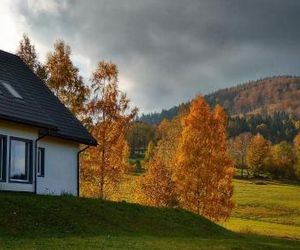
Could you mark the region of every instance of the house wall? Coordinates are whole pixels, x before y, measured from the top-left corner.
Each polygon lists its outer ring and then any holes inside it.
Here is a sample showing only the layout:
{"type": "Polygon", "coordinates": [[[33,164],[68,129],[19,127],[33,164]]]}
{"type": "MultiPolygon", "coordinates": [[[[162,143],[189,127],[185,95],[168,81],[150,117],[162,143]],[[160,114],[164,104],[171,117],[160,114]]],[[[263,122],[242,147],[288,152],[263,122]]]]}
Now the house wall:
{"type": "Polygon", "coordinates": [[[74,143],[63,140],[47,137],[46,137],[38,142],[38,147],[42,147],[45,148],[45,173],[44,177],[37,177],[37,193],[42,194],[51,194],[55,195],[68,194],[77,195],[77,154],[79,150],[79,145],[76,143],[74,143]]]}
{"type": "MultiPolygon", "coordinates": [[[[6,167],[7,171],[6,182],[0,182],[0,190],[13,191],[35,192],[35,159],[36,161],[35,152],[35,141],[38,137],[38,128],[0,120],[0,134],[8,136],[7,151],[7,162],[6,167]],[[9,157],[9,136],[24,138],[22,139],[28,139],[33,141],[33,180],[32,184],[16,183],[8,183],[9,157]]],[[[48,137],[46,137],[37,142],[37,146],[45,148],[45,173],[44,177],[37,177],[37,188],[36,192],[39,194],[48,194],[55,195],[68,194],[77,195],[77,153],[79,150],[79,144],[65,140],[48,137]]]]}
{"type": "Polygon", "coordinates": [[[34,144],[34,140],[38,137],[38,130],[34,128],[8,122],[5,122],[0,120],[0,134],[3,135],[8,136],[7,141],[6,160],[7,158],[6,165],[6,182],[0,182],[0,190],[11,191],[17,191],[34,192],[34,186],[32,182],[32,184],[18,183],[12,183],[8,181],[9,177],[8,178],[9,172],[9,138],[10,136],[23,138],[24,139],[32,140],[34,144]]]}

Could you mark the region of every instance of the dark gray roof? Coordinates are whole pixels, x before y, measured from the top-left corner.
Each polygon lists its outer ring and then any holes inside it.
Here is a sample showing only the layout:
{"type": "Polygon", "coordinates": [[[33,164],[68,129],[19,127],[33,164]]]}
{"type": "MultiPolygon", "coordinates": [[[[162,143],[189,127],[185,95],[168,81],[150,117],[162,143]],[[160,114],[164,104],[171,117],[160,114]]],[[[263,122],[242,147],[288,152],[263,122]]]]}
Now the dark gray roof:
{"type": "Polygon", "coordinates": [[[0,118],[21,123],[36,126],[48,130],[51,136],[53,136],[75,141],[89,145],[95,145],[98,143],[83,126],[59,100],[50,90],[27,66],[18,56],[5,52],[0,50],[0,118]],[[7,87],[8,83],[22,98],[15,97],[7,87]]]}

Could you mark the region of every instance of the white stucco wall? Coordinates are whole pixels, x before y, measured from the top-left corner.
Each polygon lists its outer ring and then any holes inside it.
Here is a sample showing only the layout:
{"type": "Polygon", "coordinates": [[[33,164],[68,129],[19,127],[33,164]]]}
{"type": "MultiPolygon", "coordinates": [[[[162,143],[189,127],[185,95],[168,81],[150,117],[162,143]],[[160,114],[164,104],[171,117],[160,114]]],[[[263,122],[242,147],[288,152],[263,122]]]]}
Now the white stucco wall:
{"type": "MultiPolygon", "coordinates": [[[[34,192],[35,187],[34,183],[35,179],[34,177],[35,173],[35,147],[34,143],[38,136],[38,128],[33,127],[11,122],[4,121],[0,119],[0,135],[4,135],[8,136],[7,151],[6,182],[0,182],[0,190],[13,191],[19,191],[34,192]],[[9,159],[9,136],[24,138],[22,139],[28,139],[33,141],[33,184],[15,183],[11,183],[8,181],[9,159]]],[[[44,177],[37,177],[37,188],[36,192],[39,194],[48,194],[55,195],[68,194],[77,195],[77,153],[79,150],[79,144],[66,140],[46,137],[38,141],[38,147],[42,147],[45,148],[45,173],[44,177]]]]}
{"type": "Polygon", "coordinates": [[[77,195],[77,154],[79,150],[79,144],[70,142],[64,140],[46,137],[38,142],[38,146],[45,148],[45,173],[44,177],[37,177],[37,194],[51,194],[55,195],[68,194],[77,195]]]}

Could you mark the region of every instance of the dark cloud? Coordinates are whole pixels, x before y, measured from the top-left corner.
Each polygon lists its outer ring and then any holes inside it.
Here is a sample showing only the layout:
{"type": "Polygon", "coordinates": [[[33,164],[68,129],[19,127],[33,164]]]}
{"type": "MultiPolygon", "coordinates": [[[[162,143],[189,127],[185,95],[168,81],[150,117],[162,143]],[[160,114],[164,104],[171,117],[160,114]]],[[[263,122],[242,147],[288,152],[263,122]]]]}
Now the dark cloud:
{"type": "MultiPolygon", "coordinates": [[[[121,79],[125,79],[128,94],[136,105],[143,111],[159,110],[174,105],[191,98],[200,92],[206,93],[227,86],[242,82],[267,76],[282,74],[299,74],[300,31],[299,27],[300,19],[300,2],[296,0],[283,1],[279,0],[209,0],[205,1],[153,0],[144,1],[138,0],[122,0],[118,1],[104,0],[84,1],[65,1],[55,12],[35,11],[31,9],[32,5],[21,1],[19,8],[20,13],[25,16],[30,28],[30,34],[41,43],[50,46],[58,37],[66,40],[72,47],[75,55],[89,59],[91,63],[86,70],[91,70],[98,60],[110,60],[118,64],[120,71],[121,79]]],[[[84,68],[83,62],[77,62],[84,68]]]]}

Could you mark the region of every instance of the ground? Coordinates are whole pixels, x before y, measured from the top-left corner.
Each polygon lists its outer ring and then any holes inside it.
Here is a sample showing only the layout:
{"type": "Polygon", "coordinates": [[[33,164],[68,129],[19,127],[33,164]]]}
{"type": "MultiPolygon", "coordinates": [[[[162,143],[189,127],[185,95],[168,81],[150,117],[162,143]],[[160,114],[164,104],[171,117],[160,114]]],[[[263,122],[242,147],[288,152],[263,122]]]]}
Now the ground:
{"type": "Polygon", "coordinates": [[[234,198],[236,205],[230,220],[224,224],[225,227],[239,232],[249,232],[258,234],[275,236],[289,238],[295,238],[300,239],[300,185],[277,182],[258,182],[242,180],[234,180],[234,198]]]}
{"type": "MultiPolygon", "coordinates": [[[[0,193],[0,249],[138,249],[255,249],[300,249],[300,204],[300,186],[291,184],[273,183],[267,183],[267,185],[258,185],[249,181],[235,180],[235,198],[237,204],[232,217],[223,227],[191,213],[178,209],[153,208],[125,202],[110,202],[93,199],[87,199],[64,196],[58,197],[39,196],[28,194],[0,193]]],[[[127,176],[129,181],[123,191],[123,199],[131,199],[129,188],[133,190],[135,181],[140,177],[136,176],[127,176]]]]}
{"type": "MultiPolygon", "coordinates": [[[[231,230],[238,232],[281,237],[287,238],[298,239],[300,240],[300,183],[287,183],[276,181],[261,181],[234,179],[234,195],[235,207],[230,219],[221,225],[231,230]]],[[[123,185],[120,199],[130,202],[134,202],[134,197],[132,196],[136,183],[141,176],[137,174],[127,175],[125,184],[123,185]]]]}

